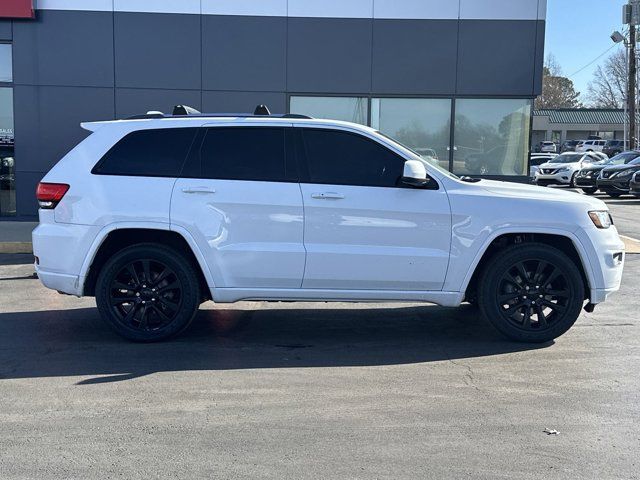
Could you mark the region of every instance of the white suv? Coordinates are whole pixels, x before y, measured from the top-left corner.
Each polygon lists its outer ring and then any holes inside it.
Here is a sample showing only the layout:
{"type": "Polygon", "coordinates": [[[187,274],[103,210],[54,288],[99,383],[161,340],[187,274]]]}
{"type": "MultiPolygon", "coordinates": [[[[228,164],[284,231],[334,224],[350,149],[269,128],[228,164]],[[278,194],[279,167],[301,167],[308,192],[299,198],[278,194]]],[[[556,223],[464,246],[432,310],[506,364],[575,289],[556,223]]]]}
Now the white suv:
{"type": "Polygon", "coordinates": [[[606,141],[602,140],[585,140],[577,145],[575,149],[576,152],[601,152],[606,145],[606,141]]]}
{"type": "Polygon", "coordinates": [[[546,163],[540,164],[534,174],[534,180],[536,184],[540,186],[557,185],[568,185],[574,188],[577,173],[584,167],[609,158],[602,153],[595,152],[583,153],[566,152],[557,156],[546,163]]]}
{"type": "Polygon", "coordinates": [[[77,296],[95,296],[100,315],[122,336],[137,341],[161,340],[187,328],[201,302],[272,301],[428,302],[454,307],[465,300],[478,305],[484,317],[506,336],[517,341],[544,342],[563,334],[574,323],[588,298],[587,311],[619,288],[625,251],[605,204],[595,198],[525,185],[457,177],[422,159],[418,154],[368,127],[344,122],[272,115],[217,116],[152,114],[121,121],[83,123],[83,127],[93,133],[72,150],[45,176],[37,191],[40,221],[32,236],[38,276],[46,287],[77,296]]]}

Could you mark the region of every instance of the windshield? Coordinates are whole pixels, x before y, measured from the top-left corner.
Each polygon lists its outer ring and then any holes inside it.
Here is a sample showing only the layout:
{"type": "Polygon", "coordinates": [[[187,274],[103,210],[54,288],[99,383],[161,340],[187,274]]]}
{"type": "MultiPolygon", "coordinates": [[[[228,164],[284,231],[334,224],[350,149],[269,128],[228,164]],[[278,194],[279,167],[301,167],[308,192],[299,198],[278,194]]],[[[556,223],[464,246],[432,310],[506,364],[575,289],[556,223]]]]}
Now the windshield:
{"type": "Polygon", "coordinates": [[[627,152],[625,153],[621,153],[603,162],[598,162],[598,164],[613,165],[627,164],[631,162],[639,156],[639,154],[635,152],[627,152]]]}
{"type": "Polygon", "coordinates": [[[574,163],[579,162],[584,155],[582,154],[561,154],[549,162],[550,163],[574,163]]]}
{"type": "MultiPolygon", "coordinates": [[[[411,153],[418,159],[436,169],[440,172],[451,178],[458,179],[459,177],[440,166],[438,161],[431,156],[425,153],[424,156],[414,150],[414,149],[403,144],[397,140],[377,130],[376,133],[385,138],[398,145],[404,149],[411,153]]],[[[432,149],[427,149],[433,151],[432,149]]]]}

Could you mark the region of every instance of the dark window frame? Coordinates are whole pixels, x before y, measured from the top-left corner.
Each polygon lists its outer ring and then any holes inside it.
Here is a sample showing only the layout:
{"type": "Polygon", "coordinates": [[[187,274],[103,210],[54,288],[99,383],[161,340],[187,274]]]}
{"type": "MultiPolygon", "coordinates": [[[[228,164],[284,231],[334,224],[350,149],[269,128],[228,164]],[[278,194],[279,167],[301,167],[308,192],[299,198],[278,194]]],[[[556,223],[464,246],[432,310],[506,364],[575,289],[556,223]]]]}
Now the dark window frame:
{"type": "MultiPolygon", "coordinates": [[[[360,133],[338,128],[305,126],[296,127],[297,132],[296,139],[296,156],[299,162],[300,182],[302,184],[332,185],[374,188],[416,189],[417,188],[401,183],[402,173],[396,181],[396,184],[392,186],[374,185],[348,183],[322,182],[312,181],[309,167],[309,163],[306,144],[304,140],[304,132],[309,130],[318,131],[339,132],[363,139],[376,145],[384,149],[397,158],[402,162],[402,172],[404,169],[404,163],[408,160],[381,142],[360,133]]],[[[431,180],[429,186],[420,188],[428,190],[439,190],[439,184],[433,176],[427,174],[427,178],[431,180]]]]}
{"type": "Polygon", "coordinates": [[[168,127],[162,128],[140,129],[129,132],[116,141],[102,156],[94,166],[91,171],[91,174],[95,175],[112,176],[135,177],[160,178],[179,178],[194,147],[195,142],[198,137],[198,133],[199,127],[186,126],[184,127],[168,127]],[[107,159],[108,154],[116,147],[128,137],[143,132],[152,132],[172,130],[179,130],[188,129],[193,130],[193,136],[186,151],[185,155],[177,171],[177,175],[152,174],[120,173],[105,173],[100,171],[107,159]]]}
{"type": "Polygon", "coordinates": [[[200,127],[193,146],[189,154],[181,172],[180,178],[187,178],[218,181],[243,181],[278,183],[299,183],[299,171],[293,141],[293,129],[291,125],[275,125],[204,125],[200,127]],[[291,177],[283,180],[262,180],[240,179],[212,178],[203,176],[202,161],[202,149],[207,133],[211,129],[256,129],[259,128],[268,128],[272,129],[277,128],[284,130],[285,177],[291,173],[291,177]]]}

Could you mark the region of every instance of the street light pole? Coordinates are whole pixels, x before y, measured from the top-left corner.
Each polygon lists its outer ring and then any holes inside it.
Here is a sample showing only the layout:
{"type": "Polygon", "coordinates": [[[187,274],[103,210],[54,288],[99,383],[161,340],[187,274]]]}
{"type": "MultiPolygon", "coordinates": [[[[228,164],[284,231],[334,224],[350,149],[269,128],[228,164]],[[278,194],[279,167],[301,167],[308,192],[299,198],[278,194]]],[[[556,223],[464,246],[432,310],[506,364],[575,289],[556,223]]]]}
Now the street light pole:
{"type": "Polygon", "coordinates": [[[629,134],[630,148],[635,149],[637,145],[636,130],[636,59],[636,26],[632,23],[629,27],[629,64],[628,87],[627,95],[629,116],[629,134]]]}

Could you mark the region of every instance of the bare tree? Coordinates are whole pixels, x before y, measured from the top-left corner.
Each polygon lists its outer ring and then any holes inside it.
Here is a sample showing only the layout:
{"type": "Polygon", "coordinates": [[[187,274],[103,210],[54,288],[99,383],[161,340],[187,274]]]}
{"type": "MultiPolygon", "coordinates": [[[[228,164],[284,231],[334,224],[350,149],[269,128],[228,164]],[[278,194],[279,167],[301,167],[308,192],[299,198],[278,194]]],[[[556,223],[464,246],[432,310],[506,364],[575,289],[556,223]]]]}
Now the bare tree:
{"type": "Polygon", "coordinates": [[[626,60],[624,50],[618,50],[606,59],[604,64],[598,66],[594,72],[593,79],[588,86],[588,97],[592,106],[598,108],[623,108],[624,104],[626,84],[626,60]]]}
{"type": "Polygon", "coordinates": [[[562,75],[562,70],[555,57],[551,53],[546,58],[543,70],[543,85],[542,94],[535,100],[535,109],[564,108],[577,108],[582,106],[579,100],[580,93],[575,91],[574,85],[572,81],[562,75]]]}

